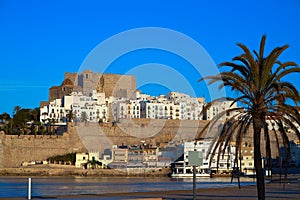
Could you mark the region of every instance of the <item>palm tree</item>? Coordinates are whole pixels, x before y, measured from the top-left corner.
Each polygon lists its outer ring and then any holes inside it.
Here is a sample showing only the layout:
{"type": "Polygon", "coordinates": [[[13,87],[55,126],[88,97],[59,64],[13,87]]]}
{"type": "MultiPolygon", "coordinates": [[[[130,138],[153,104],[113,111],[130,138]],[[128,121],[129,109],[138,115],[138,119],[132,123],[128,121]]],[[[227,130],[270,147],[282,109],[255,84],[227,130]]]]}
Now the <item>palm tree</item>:
{"type": "Polygon", "coordinates": [[[75,117],[72,109],[71,108],[68,112],[68,114],[66,115],[68,122],[72,122],[74,120],[74,116],[75,117]]]}
{"type": "Polygon", "coordinates": [[[202,132],[209,130],[209,128],[217,123],[223,115],[229,116],[225,121],[221,128],[214,147],[212,147],[212,154],[216,154],[216,151],[221,152],[229,145],[230,141],[235,141],[237,150],[236,153],[236,162],[240,152],[241,145],[245,136],[249,129],[253,129],[254,159],[254,163],[256,174],[258,199],[265,199],[265,192],[264,175],[262,165],[262,158],[261,139],[264,135],[263,141],[265,145],[265,153],[270,167],[271,163],[271,150],[270,138],[275,138],[278,150],[279,144],[283,144],[285,155],[288,161],[290,152],[289,139],[286,126],[300,138],[300,134],[297,125],[300,125],[300,117],[299,112],[296,108],[297,102],[299,102],[299,92],[292,83],[286,81],[286,76],[295,73],[299,73],[300,71],[296,63],[290,61],[281,63],[278,59],[280,55],[288,48],[288,45],[274,48],[267,57],[264,54],[266,36],[262,35],[259,52],[253,51],[253,55],[245,45],[241,44],[236,44],[243,50],[242,54],[233,58],[232,62],[224,62],[220,64],[220,68],[225,67],[231,70],[225,70],[214,76],[205,77],[199,80],[209,80],[209,84],[221,81],[224,83],[219,88],[227,86],[238,95],[236,98],[223,98],[239,103],[240,108],[235,108],[231,107],[227,110],[221,113],[209,122],[202,132]],[[278,130],[269,131],[267,122],[272,121],[278,128],[278,130]],[[275,136],[270,137],[271,133],[275,136]],[[294,107],[291,103],[295,104],[294,107]]]}

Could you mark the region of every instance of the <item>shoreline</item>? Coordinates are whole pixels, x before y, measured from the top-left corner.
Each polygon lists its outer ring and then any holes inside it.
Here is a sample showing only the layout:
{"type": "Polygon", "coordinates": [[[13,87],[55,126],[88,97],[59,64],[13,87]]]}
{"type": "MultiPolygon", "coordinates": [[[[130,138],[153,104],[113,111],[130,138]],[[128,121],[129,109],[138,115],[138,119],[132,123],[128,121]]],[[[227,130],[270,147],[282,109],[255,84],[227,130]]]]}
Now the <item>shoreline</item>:
{"type": "Polygon", "coordinates": [[[167,168],[153,170],[149,170],[144,172],[135,172],[123,170],[113,169],[84,169],[72,167],[68,167],[64,166],[64,167],[52,165],[45,166],[40,166],[22,167],[0,168],[0,176],[50,176],[85,176],[90,177],[94,176],[103,177],[109,177],[113,176],[118,177],[168,177],[169,169],[167,168]]]}

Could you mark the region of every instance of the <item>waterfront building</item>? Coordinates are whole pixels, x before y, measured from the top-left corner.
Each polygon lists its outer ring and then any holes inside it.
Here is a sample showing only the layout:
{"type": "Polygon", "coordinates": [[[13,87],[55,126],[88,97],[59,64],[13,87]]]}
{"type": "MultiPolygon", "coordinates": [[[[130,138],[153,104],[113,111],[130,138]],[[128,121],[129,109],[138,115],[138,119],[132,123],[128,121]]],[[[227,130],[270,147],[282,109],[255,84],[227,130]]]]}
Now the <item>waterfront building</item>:
{"type": "Polygon", "coordinates": [[[131,167],[141,167],[145,166],[143,164],[143,151],[142,146],[134,145],[135,146],[130,146],[128,149],[128,161],[127,165],[131,167]]]}
{"type": "Polygon", "coordinates": [[[238,161],[239,165],[236,167],[240,167],[241,172],[245,174],[246,175],[255,175],[254,158],[254,147],[251,145],[247,143],[243,143],[243,144],[241,147],[241,152],[240,150],[241,155],[239,160],[238,161]]]}
{"type": "Polygon", "coordinates": [[[127,165],[128,159],[128,146],[124,145],[121,146],[113,145],[112,150],[112,162],[109,166],[113,168],[125,167],[127,165]]]}
{"type": "MultiPolygon", "coordinates": [[[[292,167],[300,167],[300,140],[291,140],[290,143],[290,155],[289,166],[292,167]]],[[[280,151],[282,158],[282,164],[285,165],[286,157],[286,155],[284,151],[284,147],[282,147],[281,146],[280,151]]]]}
{"type": "Polygon", "coordinates": [[[203,176],[207,175],[210,173],[229,174],[234,166],[235,153],[236,147],[232,144],[222,152],[219,158],[219,163],[218,160],[218,152],[213,156],[211,164],[210,162],[211,156],[212,140],[208,139],[200,139],[202,140],[193,141],[184,143],[184,151],[182,159],[174,163],[173,173],[175,177],[176,175],[181,176],[188,176],[192,174],[193,170],[193,166],[189,166],[189,151],[195,151],[200,152],[201,156],[200,160],[201,160],[202,165],[196,167],[196,173],[200,175],[203,174],[203,176]]]}
{"type": "Polygon", "coordinates": [[[143,157],[143,164],[147,167],[155,167],[157,166],[158,158],[158,153],[159,149],[158,147],[147,144],[143,144],[145,145],[142,145],[143,157]]]}
{"type": "Polygon", "coordinates": [[[75,167],[78,168],[101,168],[103,167],[99,160],[99,152],[90,152],[88,153],[76,153],[75,160],[75,167]]]}
{"type": "Polygon", "coordinates": [[[171,166],[172,163],[176,161],[182,157],[184,150],[184,145],[180,143],[178,144],[168,144],[163,147],[160,147],[158,153],[158,161],[157,166],[165,167],[166,166],[171,166]]]}
{"type": "Polygon", "coordinates": [[[112,149],[112,163],[109,164],[110,167],[115,168],[136,167],[157,167],[158,157],[158,147],[147,144],[142,144],[144,145],[140,145],[126,146],[127,145],[118,146],[114,145],[112,149]]]}

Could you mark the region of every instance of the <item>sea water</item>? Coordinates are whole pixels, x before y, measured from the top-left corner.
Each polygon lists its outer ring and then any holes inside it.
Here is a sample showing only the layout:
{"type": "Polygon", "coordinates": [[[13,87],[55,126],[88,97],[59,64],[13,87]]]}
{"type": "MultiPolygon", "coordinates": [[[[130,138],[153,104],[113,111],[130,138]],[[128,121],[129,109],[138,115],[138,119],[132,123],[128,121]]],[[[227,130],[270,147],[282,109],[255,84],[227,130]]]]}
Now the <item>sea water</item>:
{"type": "MultiPolygon", "coordinates": [[[[163,177],[156,178],[144,177],[32,177],[32,188],[31,192],[32,198],[47,198],[71,195],[78,195],[87,194],[91,195],[95,194],[116,193],[161,191],[174,190],[191,190],[193,183],[191,178],[183,179],[182,178],[178,179],[163,177]]],[[[24,198],[28,196],[28,177],[14,177],[6,176],[4,177],[0,177],[0,198],[5,198],[20,197],[24,198]]],[[[197,188],[209,188],[232,187],[237,187],[237,179],[234,179],[233,183],[231,183],[231,178],[197,178],[197,188]]],[[[241,178],[241,184],[242,186],[254,184],[253,179],[245,178],[241,178]]]]}

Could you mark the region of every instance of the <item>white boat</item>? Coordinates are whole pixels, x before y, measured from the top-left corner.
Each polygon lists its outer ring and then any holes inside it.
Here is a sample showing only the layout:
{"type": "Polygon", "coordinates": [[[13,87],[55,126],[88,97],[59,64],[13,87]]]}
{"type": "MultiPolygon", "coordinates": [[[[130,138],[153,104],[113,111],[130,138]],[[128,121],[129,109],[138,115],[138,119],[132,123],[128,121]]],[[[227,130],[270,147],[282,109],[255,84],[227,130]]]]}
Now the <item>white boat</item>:
{"type": "MultiPolygon", "coordinates": [[[[172,173],[171,176],[173,178],[193,178],[193,174],[191,173],[172,173]]],[[[202,177],[211,177],[211,174],[205,173],[197,173],[196,176],[197,178],[202,177]]]]}

